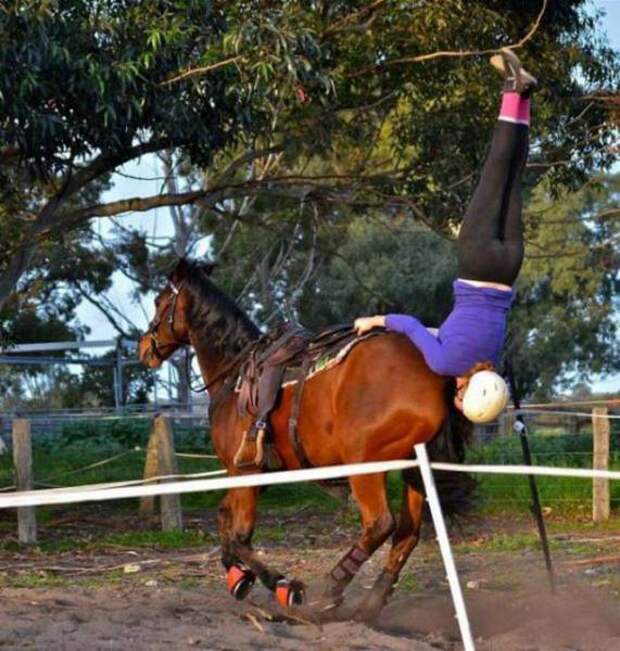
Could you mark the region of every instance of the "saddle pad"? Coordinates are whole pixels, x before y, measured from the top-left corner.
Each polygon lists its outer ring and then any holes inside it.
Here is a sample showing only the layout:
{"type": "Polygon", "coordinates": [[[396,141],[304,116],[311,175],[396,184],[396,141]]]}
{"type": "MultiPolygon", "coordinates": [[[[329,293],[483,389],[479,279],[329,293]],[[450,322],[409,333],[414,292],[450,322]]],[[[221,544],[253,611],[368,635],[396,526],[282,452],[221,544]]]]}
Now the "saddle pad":
{"type": "MultiPolygon", "coordinates": [[[[347,343],[340,349],[320,357],[311,367],[305,379],[309,379],[313,376],[328,370],[341,363],[348,355],[355,346],[364,341],[370,338],[385,333],[384,329],[370,332],[358,337],[347,343]]],[[[282,386],[296,385],[299,380],[293,379],[284,382],[282,386]]]]}

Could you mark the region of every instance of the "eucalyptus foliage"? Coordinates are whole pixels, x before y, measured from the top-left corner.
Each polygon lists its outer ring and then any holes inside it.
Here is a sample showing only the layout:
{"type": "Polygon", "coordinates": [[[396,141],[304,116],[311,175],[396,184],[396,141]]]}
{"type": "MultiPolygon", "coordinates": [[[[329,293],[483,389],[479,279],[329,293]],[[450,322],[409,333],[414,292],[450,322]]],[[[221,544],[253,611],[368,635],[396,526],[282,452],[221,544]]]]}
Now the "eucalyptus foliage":
{"type": "MultiPolygon", "coordinates": [[[[96,216],[211,198],[211,206],[230,196],[250,196],[265,185],[233,187],[228,183],[181,197],[144,198],[105,207],[95,204],[77,209],[68,205],[72,198],[131,158],[169,148],[181,148],[193,163],[208,167],[239,146],[252,161],[260,148],[279,149],[290,168],[320,163],[321,178],[277,180],[278,187],[295,187],[298,195],[334,193],[331,198],[376,201],[378,197],[407,197],[414,213],[440,229],[457,217],[485,148],[480,133],[488,129],[496,109],[495,92],[489,92],[488,56],[475,54],[522,42],[528,66],[543,78],[536,131],[543,167],[557,183],[571,184],[611,158],[608,146],[613,130],[595,93],[617,86],[618,59],[598,36],[596,17],[588,14],[585,0],[550,0],[541,18],[539,1],[512,2],[393,0],[389,2],[284,0],[278,3],[261,0],[8,0],[0,12],[0,162],[1,202],[11,207],[3,221],[3,231],[12,234],[0,253],[0,304],[4,303],[33,262],[37,246],[56,232],[66,232],[96,216]],[[26,195],[35,186],[43,193],[34,212],[26,195]]],[[[243,156],[233,171],[243,169],[243,156]]]]}

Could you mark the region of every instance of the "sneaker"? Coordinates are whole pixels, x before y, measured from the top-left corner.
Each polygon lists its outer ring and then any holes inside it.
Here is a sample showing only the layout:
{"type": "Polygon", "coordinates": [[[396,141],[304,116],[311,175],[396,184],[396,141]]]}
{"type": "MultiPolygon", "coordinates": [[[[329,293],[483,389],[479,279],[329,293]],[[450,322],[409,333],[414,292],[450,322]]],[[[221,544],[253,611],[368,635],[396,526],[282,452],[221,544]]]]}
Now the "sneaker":
{"type": "Polygon", "coordinates": [[[504,90],[524,93],[530,90],[538,83],[537,79],[523,68],[517,55],[511,50],[507,48],[503,48],[500,53],[491,57],[490,64],[505,78],[504,90]]]}

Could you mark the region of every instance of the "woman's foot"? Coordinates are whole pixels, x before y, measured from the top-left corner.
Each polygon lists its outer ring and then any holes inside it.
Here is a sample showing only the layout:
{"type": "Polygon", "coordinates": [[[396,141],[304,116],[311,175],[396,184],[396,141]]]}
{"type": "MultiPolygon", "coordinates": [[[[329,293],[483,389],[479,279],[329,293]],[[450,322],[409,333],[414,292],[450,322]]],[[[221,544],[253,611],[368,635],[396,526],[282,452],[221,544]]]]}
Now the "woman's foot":
{"type": "Polygon", "coordinates": [[[490,60],[491,65],[505,78],[504,90],[507,91],[517,92],[521,94],[528,92],[538,83],[536,78],[524,69],[517,55],[511,50],[507,48],[503,48],[500,53],[493,56],[490,60]]]}

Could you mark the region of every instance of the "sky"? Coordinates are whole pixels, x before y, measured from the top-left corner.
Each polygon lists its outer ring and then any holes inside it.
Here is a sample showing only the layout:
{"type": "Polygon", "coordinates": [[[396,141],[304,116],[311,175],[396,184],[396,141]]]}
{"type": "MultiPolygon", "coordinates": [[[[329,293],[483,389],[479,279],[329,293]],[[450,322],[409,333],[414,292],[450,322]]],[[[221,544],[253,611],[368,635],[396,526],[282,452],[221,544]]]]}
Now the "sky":
{"type": "MultiPolygon", "coordinates": [[[[161,172],[154,157],[146,157],[138,162],[133,162],[123,167],[122,172],[125,176],[117,174],[113,176],[114,186],[102,197],[105,202],[135,196],[143,196],[160,193],[161,187],[161,172]],[[140,177],[141,180],[133,180],[130,176],[140,177]]],[[[136,326],[143,331],[152,315],[153,306],[152,296],[143,296],[142,307],[133,303],[129,295],[131,284],[118,272],[113,278],[114,284],[108,294],[122,312],[128,315],[136,326]]],[[[167,208],[160,208],[146,213],[123,216],[119,220],[122,224],[141,227],[151,234],[158,236],[170,235],[172,230],[167,208]]],[[[615,49],[620,50],[620,0],[593,0],[590,4],[594,8],[603,10],[606,14],[601,24],[607,33],[610,45],[615,49]]],[[[82,303],[77,312],[79,322],[90,327],[92,333],[86,338],[100,340],[114,338],[116,334],[102,314],[94,307],[87,303],[82,303]]],[[[593,391],[612,391],[620,387],[620,374],[614,377],[596,378],[593,384],[593,391]]],[[[102,235],[108,232],[112,226],[110,220],[102,219],[97,222],[96,227],[102,235]]],[[[620,161],[617,167],[620,170],[620,161]]]]}

